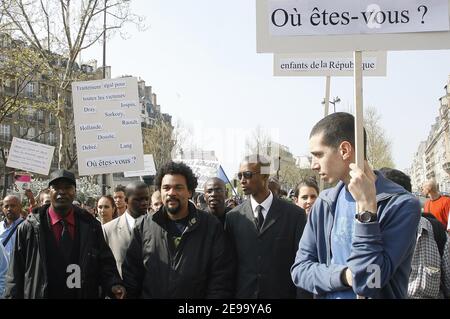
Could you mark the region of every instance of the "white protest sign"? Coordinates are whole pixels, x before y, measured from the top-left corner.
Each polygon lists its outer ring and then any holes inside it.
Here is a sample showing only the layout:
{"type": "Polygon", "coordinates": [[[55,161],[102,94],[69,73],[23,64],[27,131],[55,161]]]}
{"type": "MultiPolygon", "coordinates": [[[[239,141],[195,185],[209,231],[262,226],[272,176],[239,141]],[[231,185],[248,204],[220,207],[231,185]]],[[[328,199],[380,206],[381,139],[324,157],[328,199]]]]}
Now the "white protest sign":
{"type": "Polygon", "coordinates": [[[450,34],[449,30],[450,12],[449,0],[430,0],[426,1],[408,0],[342,0],[338,1],[318,0],[257,0],[256,4],[257,16],[257,52],[295,53],[306,52],[369,51],[440,49],[450,49],[450,34]]]}
{"type": "Polygon", "coordinates": [[[13,137],[12,143],[9,152],[8,159],[6,165],[8,167],[24,170],[25,171],[37,173],[43,175],[48,175],[55,147],[47,145],[13,137]]]}
{"type": "Polygon", "coordinates": [[[144,170],[138,171],[132,171],[124,172],[124,177],[130,177],[145,176],[149,176],[156,175],[156,169],[154,160],[153,155],[149,154],[145,154],[144,157],[144,170]]]}
{"type": "Polygon", "coordinates": [[[79,82],[72,82],[72,88],[79,175],[79,176],[140,170],[144,168],[142,137],[140,114],[140,105],[138,96],[137,79],[129,77],[120,79],[79,82]]]}
{"type": "Polygon", "coordinates": [[[310,1],[300,0],[270,0],[267,14],[270,22],[270,34],[278,36],[317,35],[384,33],[449,31],[448,0],[413,1],[409,0],[358,0],[341,0],[337,1],[321,0],[310,1]]]}
{"type": "Polygon", "coordinates": [[[200,192],[204,192],[204,185],[208,179],[214,177],[218,177],[218,172],[220,165],[220,163],[216,161],[196,159],[183,159],[179,161],[184,163],[190,167],[197,178],[198,184],[196,191],[200,192]]]}
{"type": "MultiPolygon", "coordinates": [[[[349,52],[335,52],[331,53],[325,52],[323,53],[284,54],[274,54],[274,76],[353,76],[354,65],[353,58],[353,53],[349,52]]],[[[386,52],[363,52],[363,62],[362,66],[364,76],[386,76],[386,64],[387,56],[386,52]]]]}

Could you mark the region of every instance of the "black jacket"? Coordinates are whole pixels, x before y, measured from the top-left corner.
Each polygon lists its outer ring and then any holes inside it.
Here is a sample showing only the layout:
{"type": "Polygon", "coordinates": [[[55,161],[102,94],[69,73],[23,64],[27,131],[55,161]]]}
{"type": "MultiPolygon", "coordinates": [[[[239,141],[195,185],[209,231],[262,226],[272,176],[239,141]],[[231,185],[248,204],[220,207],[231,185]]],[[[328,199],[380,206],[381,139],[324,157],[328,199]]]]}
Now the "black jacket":
{"type": "MultiPolygon", "coordinates": [[[[44,231],[42,221],[47,220],[46,216],[49,205],[35,209],[19,227],[17,231],[15,245],[6,279],[5,292],[5,298],[30,299],[47,298],[48,288],[47,290],[48,278],[46,263],[46,252],[44,240],[44,231]]],[[[113,255],[103,236],[101,225],[94,217],[84,210],[74,206],[74,211],[80,238],[80,248],[79,261],[81,280],[81,287],[78,291],[78,298],[100,298],[99,291],[101,287],[105,293],[112,297],[111,289],[113,285],[122,284],[113,255]]]]}
{"type": "Polygon", "coordinates": [[[223,227],[217,218],[210,214],[196,209],[193,204],[189,203],[189,222],[173,255],[169,251],[168,216],[164,206],[153,215],[146,215],[137,220],[132,235],[132,239],[122,266],[122,273],[124,282],[129,298],[228,298],[232,297],[233,285],[234,265],[231,250],[226,239],[223,227]]]}
{"type": "Polygon", "coordinates": [[[288,202],[274,197],[273,201],[260,232],[258,232],[255,222],[250,200],[246,201],[228,213],[226,219],[226,231],[233,244],[237,258],[237,269],[235,297],[241,299],[283,299],[300,297],[305,298],[310,297],[302,291],[298,291],[291,280],[290,269],[294,262],[300,239],[306,223],[306,215],[303,209],[288,202]]]}

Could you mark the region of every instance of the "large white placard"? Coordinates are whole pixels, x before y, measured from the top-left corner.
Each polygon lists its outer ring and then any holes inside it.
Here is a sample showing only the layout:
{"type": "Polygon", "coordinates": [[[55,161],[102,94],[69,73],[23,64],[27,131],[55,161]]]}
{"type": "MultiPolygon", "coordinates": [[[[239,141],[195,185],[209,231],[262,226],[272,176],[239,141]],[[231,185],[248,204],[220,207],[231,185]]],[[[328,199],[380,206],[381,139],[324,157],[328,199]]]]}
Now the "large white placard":
{"type": "Polygon", "coordinates": [[[416,50],[450,49],[450,33],[449,29],[450,13],[449,0],[430,0],[426,1],[408,0],[341,0],[337,1],[317,0],[256,0],[257,20],[257,51],[261,53],[265,52],[286,53],[317,52],[360,51],[416,50]]]}
{"type": "Polygon", "coordinates": [[[55,147],[18,138],[14,137],[9,151],[8,159],[6,165],[8,167],[19,169],[29,172],[32,172],[44,175],[48,175],[55,147]]]}
{"type": "Polygon", "coordinates": [[[220,163],[217,161],[206,160],[196,159],[182,159],[181,162],[183,162],[191,168],[194,174],[197,178],[198,184],[196,190],[198,192],[203,192],[206,181],[210,178],[215,177],[219,177],[219,173],[220,163]]]}
{"type": "Polygon", "coordinates": [[[132,77],[118,79],[80,82],[72,82],[72,88],[79,174],[81,176],[99,174],[142,170],[144,166],[140,113],[141,109],[138,96],[137,79],[132,77]]]}
{"type": "MultiPolygon", "coordinates": [[[[274,54],[274,76],[353,76],[354,66],[353,53],[349,52],[335,52],[331,53],[326,52],[322,53],[285,54],[274,54]]],[[[386,52],[363,52],[363,62],[362,66],[364,76],[386,76],[386,64],[387,56],[386,52]]]]}
{"type": "Polygon", "coordinates": [[[124,177],[128,177],[147,176],[151,176],[156,175],[156,169],[154,160],[153,155],[149,154],[145,154],[144,157],[144,170],[138,171],[132,171],[124,172],[124,177]]]}
{"type": "Polygon", "coordinates": [[[341,0],[337,1],[321,0],[310,1],[300,0],[269,0],[269,9],[267,13],[271,34],[277,36],[352,34],[393,33],[414,32],[449,31],[448,0],[429,0],[425,1],[407,0],[358,0],[341,0]]]}

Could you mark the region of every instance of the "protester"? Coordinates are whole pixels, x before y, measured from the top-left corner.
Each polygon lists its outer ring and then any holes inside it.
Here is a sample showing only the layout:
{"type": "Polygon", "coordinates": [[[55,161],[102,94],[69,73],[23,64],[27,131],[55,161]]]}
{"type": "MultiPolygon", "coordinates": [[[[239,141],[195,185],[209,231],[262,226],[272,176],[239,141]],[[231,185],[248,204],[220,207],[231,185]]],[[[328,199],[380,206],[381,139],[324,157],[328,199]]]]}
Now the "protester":
{"type": "Polygon", "coordinates": [[[338,183],[335,187],[323,191],[312,207],[292,270],[292,278],[296,286],[316,294],[318,298],[334,299],[363,297],[380,298],[407,298],[408,280],[411,269],[411,260],[413,255],[417,228],[420,217],[420,204],[411,194],[401,187],[383,177],[381,173],[372,171],[365,160],[363,171],[355,165],[355,155],[354,118],[352,114],[338,112],[325,117],[316,124],[311,131],[309,145],[312,156],[312,167],[326,183],[338,183]]]}
{"type": "Polygon", "coordinates": [[[159,210],[161,206],[163,206],[160,190],[157,190],[152,194],[151,199],[151,213],[153,213],[159,210]]]}
{"type": "Polygon", "coordinates": [[[125,200],[125,187],[121,185],[117,185],[114,190],[113,195],[113,196],[116,206],[117,207],[119,216],[121,216],[125,212],[127,208],[125,200]]]}
{"type": "Polygon", "coordinates": [[[222,224],[225,225],[225,218],[230,209],[225,206],[225,200],[227,196],[227,190],[224,182],[219,178],[215,177],[209,179],[205,182],[204,189],[204,194],[207,205],[207,211],[217,217],[222,224]]]}
{"type": "Polygon", "coordinates": [[[316,200],[319,195],[319,188],[317,184],[314,179],[308,178],[310,179],[305,179],[300,182],[297,186],[294,195],[294,200],[297,205],[305,210],[306,214],[309,214],[312,206],[316,200]]]}
{"type": "MultiPolygon", "coordinates": [[[[421,218],[419,224],[415,249],[412,261],[412,270],[409,277],[408,292],[408,298],[415,299],[423,299],[450,298],[450,241],[446,233],[445,229],[437,219],[432,214],[424,213],[421,218]]],[[[411,178],[404,173],[398,170],[384,167],[379,170],[384,176],[411,192],[411,178]]]]}
{"type": "Polygon", "coordinates": [[[18,228],[16,242],[7,276],[5,292],[5,298],[24,299],[75,299],[98,298],[104,295],[114,298],[124,299],[126,292],[121,281],[112,252],[104,240],[100,223],[86,211],[72,205],[76,192],[76,183],[74,174],[65,170],[58,170],[51,173],[49,183],[51,199],[51,204],[36,208],[18,228]]]}
{"type": "Polygon", "coordinates": [[[116,261],[117,267],[121,276],[122,276],[122,265],[131,240],[131,234],[137,218],[147,213],[149,201],[149,194],[147,185],[140,181],[129,183],[125,189],[125,200],[127,208],[124,214],[112,221],[103,225],[103,230],[105,239],[112,251],[116,261]]]}
{"type": "Polygon", "coordinates": [[[432,214],[442,223],[444,227],[447,227],[448,222],[449,218],[450,208],[450,197],[444,196],[438,191],[438,188],[435,180],[429,180],[423,184],[422,191],[423,195],[430,198],[424,203],[424,211],[432,214]]]}
{"type": "MultiPolygon", "coordinates": [[[[306,221],[306,216],[303,209],[277,197],[270,191],[268,185],[270,162],[260,154],[245,157],[240,166],[238,175],[244,194],[249,195],[249,199],[228,213],[226,219],[226,230],[232,242],[237,257],[237,269],[235,298],[244,299],[276,299],[295,298],[300,296],[290,277],[290,268],[293,264],[298,246],[306,221]]],[[[303,293],[301,297],[306,297],[303,293]]]]}
{"type": "Polygon", "coordinates": [[[8,258],[4,246],[0,244],[0,299],[4,298],[3,297],[5,285],[6,275],[8,268],[8,258]]]}
{"type": "Polygon", "coordinates": [[[127,252],[122,268],[123,279],[130,297],[135,298],[175,298],[179,299],[194,298],[228,298],[232,297],[233,285],[234,265],[222,226],[218,220],[212,215],[197,209],[189,200],[197,187],[197,179],[190,168],[183,163],[170,162],[160,167],[155,178],[156,186],[161,192],[164,205],[154,214],[147,214],[138,220],[133,230],[132,240],[127,252]]]}
{"type": "Polygon", "coordinates": [[[13,195],[7,195],[3,200],[3,211],[5,215],[5,220],[0,223],[0,240],[5,248],[8,259],[9,261],[12,254],[14,247],[17,229],[19,225],[23,222],[22,211],[23,211],[21,201],[17,196],[13,195]]]}
{"type": "Polygon", "coordinates": [[[110,195],[104,195],[98,199],[97,204],[96,210],[101,223],[105,224],[118,217],[117,208],[114,201],[113,197],[110,195]]]}

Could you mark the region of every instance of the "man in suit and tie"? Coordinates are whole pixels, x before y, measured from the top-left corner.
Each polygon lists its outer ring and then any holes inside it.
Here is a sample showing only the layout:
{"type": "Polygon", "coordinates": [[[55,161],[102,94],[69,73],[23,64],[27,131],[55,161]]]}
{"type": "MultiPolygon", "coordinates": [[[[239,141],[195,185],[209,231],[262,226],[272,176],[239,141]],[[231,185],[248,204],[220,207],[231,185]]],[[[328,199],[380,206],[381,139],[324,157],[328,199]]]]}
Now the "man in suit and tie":
{"type": "MultiPolygon", "coordinates": [[[[306,221],[306,215],[303,209],[276,197],[268,188],[268,181],[270,170],[270,162],[261,155],[252,155],[246,157],[241,164],[238,175],[243,192],[251,197],[227,214],[226,223],[226,230],[233,244],[235,251],[238,265],[237,272],[235,297],[242,299],[258,298],[265,299],[297,298],[297,290],[291,279],[290,268],[293,264],[298,246],[306,221]]],[[[302,294],[298,293],[298,297],[307,297],[302,294]]]]}
{"type": "Polygon", "coordinates": [[[105,239],[112,251],[115,258],[120,275],[122,276],[122,264],[125,258],[126,252],[131,240],[131,232],[137,218],[147,213],[147,210],[149,206],[149,193],[147,185],[143,182],[139,181],[135,181],[127,185],[125,189],[125,201],[127,205],[126,211],[119,217],[103,225],[103,231],[105,239]]]}

